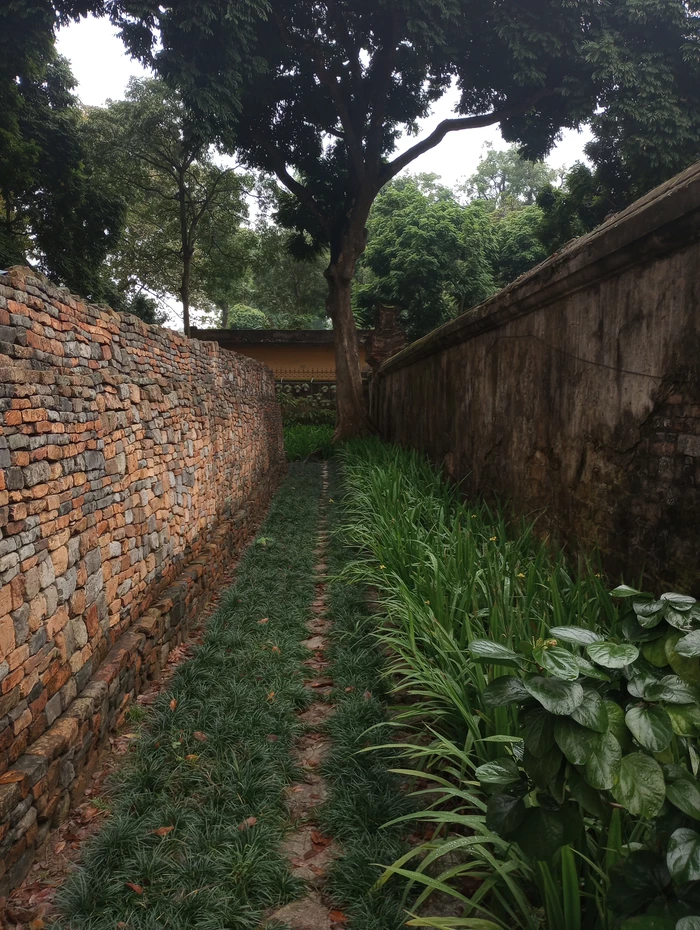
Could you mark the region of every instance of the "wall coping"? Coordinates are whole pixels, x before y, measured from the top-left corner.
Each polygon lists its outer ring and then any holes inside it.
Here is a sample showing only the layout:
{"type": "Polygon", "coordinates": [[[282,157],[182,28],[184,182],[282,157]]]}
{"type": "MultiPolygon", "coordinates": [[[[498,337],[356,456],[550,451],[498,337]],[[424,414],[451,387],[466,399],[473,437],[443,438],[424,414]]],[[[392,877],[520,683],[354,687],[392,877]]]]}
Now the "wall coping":
{"type": "Polygon", "coordinates": [[[591,232],[568,243],[559,251],[484,302],[429,333],[386,361],[377,371],[377,376],[384,376],[504,324],[508,321],[527,314],[597,282],[618,275],[627,268],[678,250],[700,236],[700,161],[653,190],[591,232]]]}
{"type": "MultiPolygon", "coordinates": [[[[311,330],[307,329],[291,330],[231,329],[202,329],[195,327],[191,327],[191,334],[192,338],[204,341],[212,341],[217,343],[223,348],[238,345],[273,345],[285,347],[302,345],[307,346],[333,346],[335,342],[335,335],[333,330],[311,330]]],[[[357,329],[358,343],[364,344],[368,341],[373,331],[368,329],[357,329]]]]}

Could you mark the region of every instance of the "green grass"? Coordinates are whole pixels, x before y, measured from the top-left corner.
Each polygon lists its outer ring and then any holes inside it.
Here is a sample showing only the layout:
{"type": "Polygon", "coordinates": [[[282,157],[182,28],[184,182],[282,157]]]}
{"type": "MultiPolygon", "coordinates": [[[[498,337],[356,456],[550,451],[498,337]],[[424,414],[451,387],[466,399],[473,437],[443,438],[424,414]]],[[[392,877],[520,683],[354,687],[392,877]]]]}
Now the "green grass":
{"type": "Polygon", "coordinates": [[[284,438],[286,454],[289,461],[305,460],[312,456],[323,459],[329,458],[334,452],[332,442],[334,430],[333,425],[313,425],[296,423],[284,425],[284,438]]]}
{"type": "Polygon", "coordinates": [[[265,909],[295,898],[300,891],[278,849],[288,821],[282,790],[294,778],[289,749],[298,731],[296,712],[307,703],[301,664],[307,653],[299,642],[308,635],[304,625],[314,593],[313,554],[316,542],[320,465],[293,466],[260,533],[267,545],[250,547],[240,563],[235,586],[227,592],[217,613],[210,619],[205,640],[192,659],[179,669],[167,694],[162,695],[142,727],[138,747],[114,791],[113,815],[85,852],[83,865],[62,890],[58,900],[64,916],[59,926],[87,930],[110,930],[123,925],[133,930],[260,930],[265,909]],[[164,837],[153,833],[163,827],[174,827],[164,837]],[[251,827],[241,826],[251,816],[257,819],[251,827]]]}
{"type": "MultiPolygon", "coordinates": [[[[402,768],[423,779],[430,793],[419,795],[420,810],[412,817],[434,832],[433,837],[388,868],[383,879],[393,882],[401,875],[408,890],[421,891],[418,901],[430,915],[436,878],[461,907],[462,918],[488,930],[541,927],[543,900],[536,864],[523,855],[518,846],[499,837],[486,826],[486,800],[475,774],[477,766],[504,755],[501,737],[518,737],[520,728],[515,707],[484,708],[481,696],[489,680],[510,670],[475,664],[468,651],[473,639],[485,638],[512,648],[548,636],[551,625],[615,629],[618,614],[600,574],[583,561],[574,571],[563,555],[538,538],[532,525],[509,521],[503,511],[480,502],[462,502],[457,488],[447,484],[423,456],[372,440],[347,445],[342,452],[345,491],[342,539],[355,550],[354,560],[342,570],[346,580],[358,585],[371,585],[378,593],[383,608],[373,649],[389,654],[386,674],[400,703],[393,721],[413,729],[402,768]]],[[[420,923],[414,925],[451,927],[451,923],[420,923]]]]}
{"type": "MultiPolygon", "coordinates": [[[[324,771],[330,788],[329,800],[320,813],[322,829],[339,840],[343,853],[330,875],[329,892],[335,904],[350,917],[349,930],[397,930],[404,925],[406,917],[401,898],[402,886],[396,881],[381,890],[375,887],[385,865],[393,861],[405,851],[405,825],[386,826],[389,822],[407,813],[412,807],[396,776],[388,770],[397,760],[397,753],[390,750],[363,752],[368,746],[384,743],[391,737],[386,724],[386,686],[382,676],[385,658],[376,646],[376,619],[370,611],[365,585],[347,585],[336,577],[351,554],[336,535],[331,537],[328,561],[333,580],[330,585],[329,616],[333,623],[330,635],[331,674],[336,685],[332,696],[337,709],[326,727],[333,743],[324,771]]],[[[331,485],[330,526],[336,528],[341,518],[339,476],[333,468],[331,485]]]]}

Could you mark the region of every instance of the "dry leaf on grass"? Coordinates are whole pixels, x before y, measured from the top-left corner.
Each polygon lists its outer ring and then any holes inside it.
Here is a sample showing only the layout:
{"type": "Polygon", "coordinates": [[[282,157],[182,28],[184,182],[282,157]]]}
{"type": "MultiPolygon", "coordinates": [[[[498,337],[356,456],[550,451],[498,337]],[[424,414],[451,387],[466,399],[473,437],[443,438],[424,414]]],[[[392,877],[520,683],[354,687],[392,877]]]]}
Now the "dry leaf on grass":
{"type": "Polygon", "coordinates": [[[176,709],[178,703],[177,699],[173,698],[169,703],[170,710],[173,711],[176,709]]]}
{"type": "Polygon", "coordinates": [[[205,742],[209,739],[204,732],[200,731],[194,731],[193,736],[195,739],[201,742],[205,742]]]}
{"type": "Polygon", "coordinates": [[[167,835],[174,830],[174,826],[163,826],[154,830],[150,831],[153,834],[157,836],[162,837],[167,835]]]}
{"type": "Polygon", "coordinates": [[[238,826],[238,830],[242,832],[243,831],[253,826],[257,823],[257,818],[254,816],[252,816],[247,818],[238,826]]]}
{"type": "Polygon", "coordinates": [[[138,895],[142,895],[144,890],[142,886],[131,882],[128,882],[124,884],[135,893],[138,895]]]}
{"type": "Polygon", "coordinates": [[[337,923],[346,923],[349,919],[342,911],[334,909],[329,912],[329,917],[332,922],[337,923]]]}

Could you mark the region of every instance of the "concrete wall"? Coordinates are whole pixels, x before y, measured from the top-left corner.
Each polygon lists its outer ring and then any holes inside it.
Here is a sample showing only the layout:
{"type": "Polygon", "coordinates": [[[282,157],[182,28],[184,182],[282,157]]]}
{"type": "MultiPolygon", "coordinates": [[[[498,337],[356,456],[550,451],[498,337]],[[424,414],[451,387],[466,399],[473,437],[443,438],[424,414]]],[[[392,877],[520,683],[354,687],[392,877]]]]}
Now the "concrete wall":
{"type": "Polygon", "coordinates": [[[272,373],[260,363],[101,308],[86,305],[24,268],[0,276],[0,807],[0,896],[27,872],[35,848],[81,792],[100,745],[147,679],[157,675],[170,649],[180,642],[218,577],[260,519],[285,467],[280,416],[272,373]]]}
{"type": "Polygon", "coordinates": [[[635,581],[644,567],[653,581],[697,592],[700,585],[700,170],[699,163],[566,248],[481,305],[408,347],[381,367],[373,385],[372,411],[385,438],[423,450],[470,494],[507,497],[519,514],[541,514],[539,528],[579,550],[599,546],[609,571],[635,581]]]}

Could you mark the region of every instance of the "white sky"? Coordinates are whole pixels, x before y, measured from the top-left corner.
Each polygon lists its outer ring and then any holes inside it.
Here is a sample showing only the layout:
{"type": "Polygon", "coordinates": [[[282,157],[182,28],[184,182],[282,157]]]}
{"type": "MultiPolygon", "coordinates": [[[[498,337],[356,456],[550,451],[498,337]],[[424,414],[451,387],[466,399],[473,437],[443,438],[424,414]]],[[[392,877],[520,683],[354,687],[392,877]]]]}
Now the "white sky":
{"type": "MultiPolygon", "coordinates": [[[[89,16],[58,31],[57,43],[58,51],[70,60],[73,73],[78,83],[76,90],[81,100],[88,105],[104,105],[107,99],[119,99],[123,96],[130,76],[144,76],[148,72],[136,61],[130,58],[110,21],[89,16]]],[[[428,172],[438,174],[446,185],[451,186],[474,172],[482,155],[484,142],[490,142],[498,149],[507,148],[496,126],[483,129],[449,134],[441,144],[415,161],[407,170],[411,172],[428,172]]],[[[569,166],[583,158],[583,147],[590,137],[588,132],[568,131],[546,160],[554,167],[569,166]]],[[[427,135],[442,119],[452,116],[456,95],[446,95],[436,106],[432,115],[420,125],[427,135]]],[[[170,323],[181,328],[178,305],[174,302],[169,307],[170,323]]],[[[406,148],[415,143],[422,135],[407,138],[399,149],[406,148]]]]}

